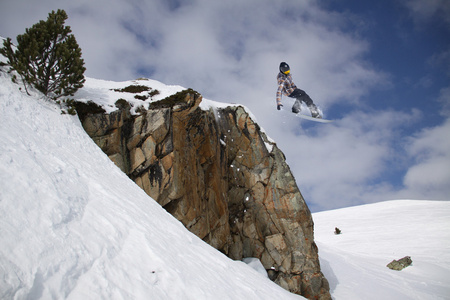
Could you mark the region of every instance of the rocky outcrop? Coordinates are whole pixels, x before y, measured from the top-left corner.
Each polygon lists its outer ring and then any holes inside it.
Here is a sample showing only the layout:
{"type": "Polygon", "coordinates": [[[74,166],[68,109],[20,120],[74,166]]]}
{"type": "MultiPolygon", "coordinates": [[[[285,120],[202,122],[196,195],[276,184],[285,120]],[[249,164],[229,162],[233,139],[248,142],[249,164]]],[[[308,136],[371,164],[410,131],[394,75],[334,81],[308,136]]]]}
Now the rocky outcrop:
{"type": "Polygon", "coordinates": [[[153,103],[147,111],[138,116],[131,116],[128,109],[122,109],[110,114],[87,114],[81,119],[85,130],[111,159],[154,199],[196,235],[231,258],[237,260],[247,257],[259,258],[273,280],[286,289],[311,299],[330,299],[328,283],[321,272],[318,257],[318,251],[313,238],[313,223],[311,214],[299,190],[282,153],[274,142],[270,141],[242,106],[231,106],[224,108],[207,110],[199,108],[202,97],[191,89],[161,101],[153,103]]]}

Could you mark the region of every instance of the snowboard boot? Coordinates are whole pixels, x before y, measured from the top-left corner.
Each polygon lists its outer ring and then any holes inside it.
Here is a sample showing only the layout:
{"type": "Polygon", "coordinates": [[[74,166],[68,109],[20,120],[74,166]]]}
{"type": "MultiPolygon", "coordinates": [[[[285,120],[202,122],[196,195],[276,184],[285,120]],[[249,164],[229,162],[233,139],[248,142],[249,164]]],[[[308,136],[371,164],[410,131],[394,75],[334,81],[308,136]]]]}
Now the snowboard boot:
{"type": "Polygon", "coordinates": [[[317,108],[318,107],[312,106],[309,107],[311,114],[311,116],[314,118],[321,119],[322,117],[319,112],[317,108]]]}
{"type": "Polygon", "coordinates": [[[293,106],[292,107],[292,112],[295,114],[297,114],[301,112],[301,101],[298,99],[297,98],[293,106]]]}

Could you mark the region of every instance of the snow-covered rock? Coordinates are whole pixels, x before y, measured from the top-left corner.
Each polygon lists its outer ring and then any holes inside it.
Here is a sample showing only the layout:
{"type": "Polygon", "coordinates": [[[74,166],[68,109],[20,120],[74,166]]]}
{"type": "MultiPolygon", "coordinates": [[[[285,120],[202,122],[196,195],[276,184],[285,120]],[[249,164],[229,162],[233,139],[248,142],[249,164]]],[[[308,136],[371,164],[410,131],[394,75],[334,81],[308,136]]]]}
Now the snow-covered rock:
{"type": "MultiPolygon", "coordinates": [[[[184,90],[159,101],[150,101],[145,111],[135,116],[129,105],[124,105],[122,109],[107,114],[97,113],[87,113],[81,117],[83,127],[103,151],[133,180],[154,199],[198,237],[236,261],[246,257],[257,257],[266,269],[271,271],[270,278],[291,292],[310,298],[329,299],[328,283],[321,272],[316,246],[314,242],[312,217],[281,150],[267,137],[245,107],[238,105],[225,105],[203,99],[200,94],[192,90],[184,90]]],[[[104,102],[97,102],[96,97],[102,98],[101,93],[109,95],[113,89],[104,82],[103,88],[87,98],[104,107],[104,102]]],[[[127,91],[140,90],[139,86],[129,85],[127,91]]],[[[164,91],[165,87],[160,84],[159,90],[164,91]]],[[[123,93],[117,93],[116,98],[121,97],[123,93]]]]}

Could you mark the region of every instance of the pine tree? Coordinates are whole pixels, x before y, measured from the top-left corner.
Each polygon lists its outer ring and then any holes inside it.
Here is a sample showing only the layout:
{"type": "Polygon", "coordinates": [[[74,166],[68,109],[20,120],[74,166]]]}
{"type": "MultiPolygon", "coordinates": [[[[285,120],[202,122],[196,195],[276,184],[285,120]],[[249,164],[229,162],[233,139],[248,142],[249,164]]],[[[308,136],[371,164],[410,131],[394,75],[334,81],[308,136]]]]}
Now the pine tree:
{"type": "Polygon", "coordinates": [[[14,52],[10,37],[4,41],[4,46],[0,51],[8,60],[8,64],[21,76],[24,81],[34,86],[47,96],[51,97],[56,100],[58,97],[73,95],[78,89],[82,87],[85,81],[84,74],[85,69],[84,65],[84,61],[81,57],[81,50],[78,45],[74,36],[71,32],[70,26],[63,26],[67,16],[65,11],[60,9],[55,13],[53,10],[49,15],[47,21],[41,21],[30,28],[26,28],[26,33],[17,36],[17,47],[14,52]]]}

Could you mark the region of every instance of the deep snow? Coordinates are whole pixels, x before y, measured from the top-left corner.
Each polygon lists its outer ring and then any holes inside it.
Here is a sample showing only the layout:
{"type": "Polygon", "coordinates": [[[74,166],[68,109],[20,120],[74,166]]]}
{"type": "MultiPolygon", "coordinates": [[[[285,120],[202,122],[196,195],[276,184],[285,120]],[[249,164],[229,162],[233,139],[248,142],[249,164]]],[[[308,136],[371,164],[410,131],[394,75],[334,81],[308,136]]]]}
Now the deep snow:
{"type": "MultiPolygon", "coordinates": [[[[11,82],[8,74],[0,72],[0,299],[303,299],[285,291],[242,262],[232,261],[194,236],[150,198],[113,164],[85,133],[76,116],[62,115],[58,106],[46,100],[34,91],[28,96],[11,82]]],[[[380,203],[312,214],[315,224],[315,238],[318,245],[323,272],[329,280],[333,299],[450,299],[450,202],[420,201],[389,201],[380,203]],[[410,255],[414,264],[401,271],[393,271],[385,267],[389,262],[410,255]],[[343,230],[341,235],[334,235],[335,226],[343,230]]],[[[119,83],[88,79],[86,86],[77,95],[78,99],[95,100],[112,110],[116,95],[110,89],[124,87],[135,81],[119,83]]],[[[140,80],[160,90],[162,98],[183,88],[153,81],[140,80]]],[[[204,101],[205,109],[220,104],[204,101]]],[[[260,266],[253,260],[249,260],[257,270],[260,266]]]]}

